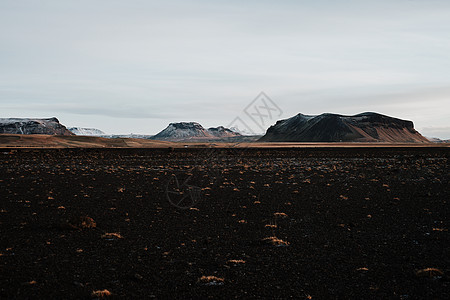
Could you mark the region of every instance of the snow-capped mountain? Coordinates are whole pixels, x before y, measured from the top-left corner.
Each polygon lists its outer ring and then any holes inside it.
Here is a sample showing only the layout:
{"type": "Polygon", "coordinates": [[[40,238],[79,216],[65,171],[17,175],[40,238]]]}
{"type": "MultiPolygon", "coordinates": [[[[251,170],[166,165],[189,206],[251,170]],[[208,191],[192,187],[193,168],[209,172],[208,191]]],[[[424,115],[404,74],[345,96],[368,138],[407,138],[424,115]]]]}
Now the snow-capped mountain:
{"type": "Polygon", "coordinates": [[[167,128],[166,128],[151,138],[157,140],[164,140],[177,141],[194,139],[206,139],[204,140],[212,139],[225,138],[239,136],[241,135],[228,129],[222,126],[214,128],[205,129],[203,126],[196,122],[180,122],[178,123],[170,123],[167,128]]]}
{"type": "Polygon", "coordinates": [[[74,135],[64,125],[60,124],[58,119],[55,117],[51,118],[44,119],[26,118],[0,118],[0,133],[11,134],[35,134],[58,135],[74,135]]]}
{"type": "Polygon", "coordinates": [[[395,142],[407,142],[428,143],[429,141],[414,129],[413,122],[399,119],[372,112],[367,112],[352,116],[346,116],[335,114],[326,113],[316,116],[312,116],[300,114],[288,119],[277,121],[275,125],[271,126],[263,137],[258,141],[281,142],[395,142]]]}
{"type": "Polygon", "coordinates": [[[223,137],[228,137],[241,136],[241,134],[233,131],[230,129],[226,128],[222,126],[221,126],[214,128],[215,127],[209,128],[207,129],[210,134],[216,137],[225,138],[223,137]]]}
{"type": "Polygon", "coordinates": [[[89,128],[75,127],[71,127],[67,129],[76,135],[91,136],[99,136],[104,135],[106,134],[102,131],[98,129],[94,128],[89,128]]]}
{"type": "Polygon", "coordinates": [[[161,140],[178,140],[187,139],[193,137],[211,137],[211,134],[198,123],[196,122],[181,122],[179,123],[171,123],[163,130],[154,136],[152,139],[161,140]]]}

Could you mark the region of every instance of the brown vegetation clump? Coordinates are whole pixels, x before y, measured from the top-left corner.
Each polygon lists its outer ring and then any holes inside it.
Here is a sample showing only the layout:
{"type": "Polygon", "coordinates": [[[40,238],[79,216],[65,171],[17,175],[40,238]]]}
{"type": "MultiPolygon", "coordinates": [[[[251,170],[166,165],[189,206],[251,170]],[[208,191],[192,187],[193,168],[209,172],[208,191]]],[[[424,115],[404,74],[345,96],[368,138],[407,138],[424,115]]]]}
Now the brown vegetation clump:
{"type": "Polygon", "coordinates": [[[432,278],[437,277],[441,277],[445,274],[440,269],[434,268],[424,268],[426,269],[422,269],[415,272],[417,273],[415,273],[417,277],[423,277],[432,278]]]}
{"type": "Polygon", "coordinates": [[[202,276],[202,277],[198,279],[198,283],[208,285],[223,285],[225,280],[222,278],[214,276],[202,276]]]}
{"type": "Polygon", "coordinates": [[[101,237],[107,239],[121,239],[124,237],[119,233],[106,233],[101,236],[101,237]]]}
{"type": "Polygon", "coordinates": [[[266,224],[265,227],[268,228],[277,228],[277,225],[273,224],[266,224]]]}
{"type": "Polygon", "coordinates": [[[241,259],[237,260],[235,259],[231,259],[233,260],[228,260],[227,263],[238,264],[245,264],[245,261],[241,259]]]}
{"type": "Polygon", "coordinates": [[[102,290],[97,290],[92,292],[91,294],[92,298],[102,298],[107,297],[112,295],[112,293],[106,289],[102,290]]]}
{"type": "Polygon", "coordinates": [[[273,214],[275,215],[273,216],[278,217],[285,218],[289,216],[285,213],[281,212],[277,212],[273,214]]]}
{"type": "Polygon", "coordinates": [[[62,225],[62,227],[67,227],[71,229],[76,229],[80,230],[87,229],[96,228],[97,224],[96,223],[91,217],[85,216],[79,216],[77,217],[73,217],[62,225]]]}
{"type": "Polygon", "coordinates": [[[288,246],[290,243],[286,241],[284,241],[274,236],[270,236],[272,237],[267,237],[263,239],[263,241],[272,245],[277,246],[288,246]]]}

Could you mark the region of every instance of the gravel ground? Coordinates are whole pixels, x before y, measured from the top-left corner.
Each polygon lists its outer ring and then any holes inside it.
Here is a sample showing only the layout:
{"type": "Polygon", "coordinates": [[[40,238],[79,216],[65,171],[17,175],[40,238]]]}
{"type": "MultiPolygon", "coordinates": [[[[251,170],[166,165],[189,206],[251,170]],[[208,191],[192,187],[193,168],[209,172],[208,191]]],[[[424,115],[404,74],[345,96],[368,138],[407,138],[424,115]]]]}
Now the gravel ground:
{"type": "Polygon", "coordinates": [[[450,299],[450,248],[449,221],[450,211],[449,164],[450,150],[443,148],[371,148],[349,149],[337,148],[297,149],[167,149],[119,149],[1,150],[0,155],[0,244],[1,299],[86,299],[102,297],[115,298],[199,299],[204,298],[396,299],[450,299]]]}

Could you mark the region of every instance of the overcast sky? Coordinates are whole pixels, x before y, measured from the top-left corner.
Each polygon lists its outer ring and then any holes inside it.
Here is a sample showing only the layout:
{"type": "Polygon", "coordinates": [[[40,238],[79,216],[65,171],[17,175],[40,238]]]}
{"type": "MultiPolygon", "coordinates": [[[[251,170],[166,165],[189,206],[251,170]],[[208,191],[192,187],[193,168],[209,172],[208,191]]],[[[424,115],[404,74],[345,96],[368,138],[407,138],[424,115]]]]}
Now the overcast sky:
{"type": "Polygon", "coordinates": [[[207,127],[229,124],[236,116],[243,116],[243,110],[262,90],[283,110],[282,119],[299,113],[314,114],[329,112],[349,115],[367,111],[372,111],[414,121],[416,129],[426,136],[450,138],[450,1],[446,0],[282,0],[278,1],[250,0],[160,1],[136,0],[0,0],[0,117],[58,117],[65,126],[95,127],[109,133],[131,133],[156,134],[171,122],[196,121],[207,127]]]}

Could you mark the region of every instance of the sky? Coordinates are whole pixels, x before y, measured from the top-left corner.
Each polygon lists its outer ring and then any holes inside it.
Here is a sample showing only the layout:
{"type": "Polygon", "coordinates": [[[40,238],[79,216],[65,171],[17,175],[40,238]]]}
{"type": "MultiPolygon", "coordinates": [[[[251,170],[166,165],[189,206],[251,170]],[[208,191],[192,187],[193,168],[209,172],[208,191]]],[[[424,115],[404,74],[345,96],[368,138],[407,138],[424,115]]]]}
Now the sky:
{"type": "Polygon", "coordinates": [[[156,1],[145,0],[0,0],[0,117],[56,117],[66,126],[94,127],[110,134],[156,134],[172,122],[197,121],[205,127],[226,126],[236,118],[246,119],[245,108],[263,91],[282,111],[265,123],[264,127],[299,113],[314,115],[326,112],[348,115],[371,111],[413,121],[417,130],[426,136],[450,139],[450,1],[446,0],[249,0],[245,1],[229,0],[156,1]]]}

